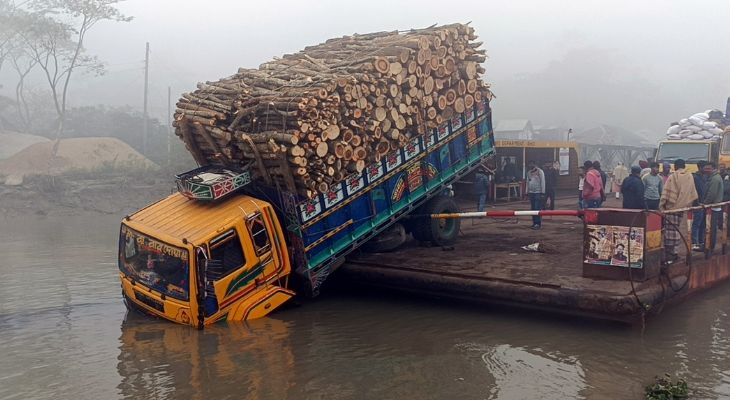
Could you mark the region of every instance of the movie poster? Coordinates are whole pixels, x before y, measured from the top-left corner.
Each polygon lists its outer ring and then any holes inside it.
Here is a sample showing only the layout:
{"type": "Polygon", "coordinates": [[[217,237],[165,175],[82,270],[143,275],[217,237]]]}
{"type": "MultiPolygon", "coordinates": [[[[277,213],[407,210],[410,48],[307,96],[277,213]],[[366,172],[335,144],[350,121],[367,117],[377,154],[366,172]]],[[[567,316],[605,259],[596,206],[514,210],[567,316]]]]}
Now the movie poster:
{"type": "Polygon", "coordinates": [[[591,225],[587,225],[588,232],[587,245],[584,250],[585,252],[584,262],[599,265],[608,265],[626,267],[629,265],[629,255],[632,268],[641,268],[643,263],[644,228],[633,228],[629,233],[629,227],[621,226],[591,225]]]}

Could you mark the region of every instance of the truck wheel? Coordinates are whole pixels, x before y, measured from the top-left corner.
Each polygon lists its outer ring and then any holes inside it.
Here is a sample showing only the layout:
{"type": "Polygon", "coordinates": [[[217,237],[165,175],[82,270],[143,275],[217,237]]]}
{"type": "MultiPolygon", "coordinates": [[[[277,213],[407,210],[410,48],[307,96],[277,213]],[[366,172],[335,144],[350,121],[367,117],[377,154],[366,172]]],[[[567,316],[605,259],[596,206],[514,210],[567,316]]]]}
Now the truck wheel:
{"type": "Polygon", "coordinates": [[[400,223],[395,223],[390,227],[369,240],[363,247],[364,251],[373,253],[386,252],[392,251],[404,244],[407,238],[406,228],[400,223]]]}
{"type": "MultiPolygon", "coordinates": [[[[412,231],[414,238],[422,242],[429,242],[439,246],[448,246],[454,243],[458,235],[460,228],[460,219],[433,219],[426,217],[419,217],[415,229],[412,231]]],[[[459,208],[452,198],[444,196],[437,196],[420,208],[417,212],[424,215],[443,213],[459,213],[459,208]]]]}

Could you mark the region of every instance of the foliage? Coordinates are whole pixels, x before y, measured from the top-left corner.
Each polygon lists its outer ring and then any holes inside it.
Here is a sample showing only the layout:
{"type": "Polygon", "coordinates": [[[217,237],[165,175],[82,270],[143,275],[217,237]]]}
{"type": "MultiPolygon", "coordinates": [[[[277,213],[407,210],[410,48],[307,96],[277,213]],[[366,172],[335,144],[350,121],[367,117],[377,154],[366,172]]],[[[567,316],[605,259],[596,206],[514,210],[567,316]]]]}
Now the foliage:
{"type": "Polygon", "coordinates": [[[130,22],[131,18],[124,15],[115,7],[121,0],[37,0],[23,2],[21,7],[9,0],[0,0],[0,69],[6,59],[11,58],[13,66],[18,74],[18,82],[16,86],[16,101],[19,118],[26,131],[30,129],[32,118],[25,98],[23,81],[28,74],[36,68],[40,69],[47,85],[56,115],[56,137],[60,137],[64,129],[71,78],[76,70],[99,75],[105,72],[103,63],[94,56],[85,53],[84,42],[87,34],[98,22],[106,20],[120,22],[130,22]]]}
{"type": "Polygon", "coordinates": [[[666,374],[662,377],[656,377],[654,383],[645,388],[646,400],[664,400],[685,399],[689,397],[688,384],[682,379],[678,379],[676,383],[673,383],[670,375],[666,374]]]}

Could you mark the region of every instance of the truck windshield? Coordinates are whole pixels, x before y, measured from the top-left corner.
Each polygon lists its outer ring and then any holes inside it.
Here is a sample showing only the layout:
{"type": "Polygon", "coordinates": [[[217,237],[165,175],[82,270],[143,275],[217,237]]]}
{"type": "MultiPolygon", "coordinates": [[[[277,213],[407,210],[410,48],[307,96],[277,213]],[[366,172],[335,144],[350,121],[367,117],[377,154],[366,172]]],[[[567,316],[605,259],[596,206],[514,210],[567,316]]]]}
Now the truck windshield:
{"type": "Polygon", "coordinates": [[[682,159],[688,162],[695,162],[709,159],[709,143],[680,142],[674,143],[661,143],[657,155],[657,161],[661,162],[665,161],[670,162],[674,161],[678,159],[682,159]]]}
{"type": "Polygon", "coordinates": [[[119,245],[119,269],[125,274],[143,284],[168,296],[181,300],[189,300],[189,256],[187,250],[170,245],[137,232],[122,224],[119,245]]]}

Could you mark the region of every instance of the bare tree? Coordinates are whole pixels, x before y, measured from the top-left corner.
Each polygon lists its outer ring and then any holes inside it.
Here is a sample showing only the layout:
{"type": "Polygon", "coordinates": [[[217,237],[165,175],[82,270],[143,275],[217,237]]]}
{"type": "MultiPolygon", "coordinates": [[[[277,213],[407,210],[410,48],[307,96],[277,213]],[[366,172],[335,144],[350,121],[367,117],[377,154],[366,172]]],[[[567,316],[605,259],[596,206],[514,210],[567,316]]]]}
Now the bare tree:
{"type": "Polygon", "coordinates": [[[30,54],[44,73],[53,97],[55,107],[58,118],[56,132],[56,139],[62,135],[67,107],[67,96],[72,75],[77,69],[98,74],[104,73],[103,64],[95,57],[84,54],[84,41],[89,31],[99,22],[105,20],[124,22],[130,21],[131,17],[123,16],[115,6],[122,0],[39,0],[33,3],[39,14],[37,24],[40,29],[34,33],[39,36],[26,42],[30,54]],[[67,17],[70,22],[65,22],[57,18],[46,17],[49,13],[67,17]]]}

